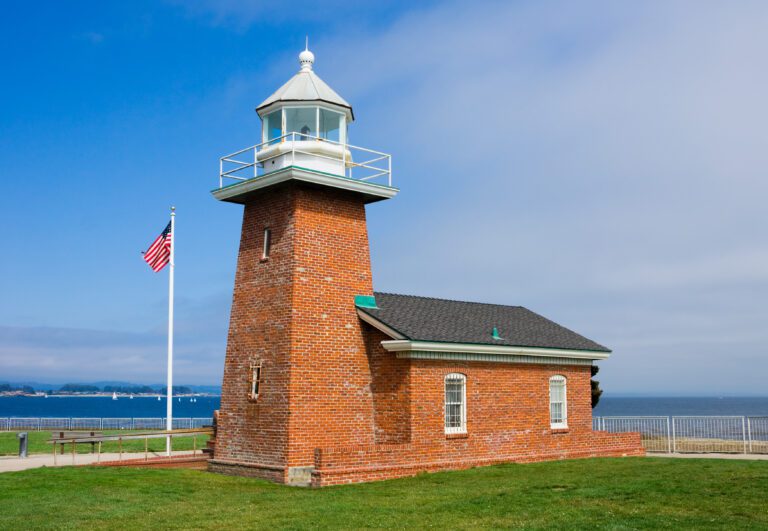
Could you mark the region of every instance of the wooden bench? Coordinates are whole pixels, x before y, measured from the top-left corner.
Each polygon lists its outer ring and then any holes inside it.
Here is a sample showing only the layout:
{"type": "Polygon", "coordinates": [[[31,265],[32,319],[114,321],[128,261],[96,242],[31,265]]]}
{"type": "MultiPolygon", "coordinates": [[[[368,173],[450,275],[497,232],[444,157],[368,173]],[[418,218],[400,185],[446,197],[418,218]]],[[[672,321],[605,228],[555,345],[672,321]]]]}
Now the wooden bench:
{"type": "MultiPolygon", "coordinates": [[[[100,431],[67,431],[62,430],[58,431],[52,431],[49,443],[61,445],[61,453],[63,456],[65,449],[65,441],[71,439],[93,437],[99,437],[104,434],[100,431]]],[[[95,448],[96,442],[90,442],[91,446],[91,453],[95,453],[95,448]]],[[[55,445],[54,447],[54,453],[55,451],[55,445]]]]}

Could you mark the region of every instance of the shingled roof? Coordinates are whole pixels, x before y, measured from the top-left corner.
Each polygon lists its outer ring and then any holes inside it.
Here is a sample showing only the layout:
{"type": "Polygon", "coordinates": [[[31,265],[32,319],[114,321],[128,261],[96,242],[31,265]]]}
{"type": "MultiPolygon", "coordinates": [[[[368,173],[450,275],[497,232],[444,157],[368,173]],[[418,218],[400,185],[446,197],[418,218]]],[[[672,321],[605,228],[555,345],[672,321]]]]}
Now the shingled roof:
{"type": "Polygon", "coordinates": [[[376,308],[357,307],[363,312],[412,341],[420,341],[547,348],[609,352],[609,349],[523,307],[467,302],[375,292],[376,308]],[[492,334],[495,327],[501,339],[494,339],[492,334]]]}

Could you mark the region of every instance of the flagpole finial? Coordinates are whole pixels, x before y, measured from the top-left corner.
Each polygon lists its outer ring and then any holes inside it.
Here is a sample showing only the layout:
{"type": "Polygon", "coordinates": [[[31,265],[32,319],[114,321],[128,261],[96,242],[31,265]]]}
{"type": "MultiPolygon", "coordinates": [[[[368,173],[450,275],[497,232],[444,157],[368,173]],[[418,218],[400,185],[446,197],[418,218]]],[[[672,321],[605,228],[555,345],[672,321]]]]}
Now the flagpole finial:
{"type": "Polygon", "coordinates": [[[176,207],[175,206],[171,206],[171,213],[174,214],[175,214],[176,207]]]}

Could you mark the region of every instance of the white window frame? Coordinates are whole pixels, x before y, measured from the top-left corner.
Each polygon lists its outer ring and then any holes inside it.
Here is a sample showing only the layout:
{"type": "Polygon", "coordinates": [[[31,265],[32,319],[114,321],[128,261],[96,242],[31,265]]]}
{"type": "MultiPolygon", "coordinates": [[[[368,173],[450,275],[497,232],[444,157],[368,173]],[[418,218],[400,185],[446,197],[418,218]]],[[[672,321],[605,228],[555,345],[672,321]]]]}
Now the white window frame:
{"type": "Polygon", "coordinates": [[[564,429],[568,427],[567,421],[568,417],[567,390],[567,378],[562,375],[553,375],[549,380],[549,406],[550,424],[552,429],[564,429]],[[554,385],[562,385],[562,402],[557,402],[553,401],[553,389],[554,385]],[[553,417],[552,406],[556,403],[560,403],[562,406],[562,418],[556,421],[553,417]]]}
{"type": "Polygon", "coordinates": [[[277,139],[268,140],[268,136],[269,132],[266,126],[265,121],[266,117],[276,112],[280,112],[280,121],[281,125],[280,134],[278,138],[285,134],[285,113],[283,112],[283,108],[279,108],[265,114],[261,121],[262,121],[262,143],[271,142],[277,139]]]}
{"type": "Polygon", "coordinates": [[[451,373],[445,376],[443,388],[444,392],[444,418],[445,434],[463,434],[467,433],[466,397],[466,375],[459,373],[451,373]],[[448,408],[447,385],[450,380],[459,380],[461,383],[461,392],[460,425],[451,427],[447,426],[448,420],[448,408]]]}

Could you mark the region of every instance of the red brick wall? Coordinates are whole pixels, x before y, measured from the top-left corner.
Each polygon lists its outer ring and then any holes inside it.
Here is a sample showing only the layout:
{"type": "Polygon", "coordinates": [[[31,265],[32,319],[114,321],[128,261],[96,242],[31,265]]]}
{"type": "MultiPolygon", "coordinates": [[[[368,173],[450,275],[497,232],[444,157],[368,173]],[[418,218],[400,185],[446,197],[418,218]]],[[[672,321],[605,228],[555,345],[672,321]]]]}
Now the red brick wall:
{"type": "Polygon", "coordinates": [[[512,462],[529,462],[573,458],[641,456],[646,454],[641,445],[640,433],[616,433],[594,432],[588,435],[557,435],[567,441],[558,450],[547,446],[532,445],[523,440],[515,451],[490,453],[472,451],[471,438],[463,440],[458,450],[451,453],[443,453],[428,445],[422,444],[382,445],[319,449],[315,453],[315,469],[312,475],[312,486],[323,486],[388,479],[409,476],[424,472],[433,472],[443,470],[454,470],[512,462]]]}
{"type": "Polygon", "coordinates": [[[372,284],[369,248],[364,204],[360,195],[331,189],[299,188],[297,192],[295,214],[293,302],[291,341],[290,428],[289,466],[312,466],[314,448],[332,445],[370,444],[374,442],[373,402],[371,392],[371,380],[365,343],[354,303],[354,295],[372,295],[372,284]]]}
{"type": "Polygon", "coordinates": [[[312,466],[314,449],[320,446],[374,443],[373,399],[366,347],[354,304],[354,295],[372,295],[371,271],[364,203],[359,195],[338,190],[297,185],[288,185],[254,195],[245,206],[227,348],[215,458],[210,468],[225,472],[228,465],[234,473],[243,473],[243,465],[260,465],[266,477],[275,477],[275,467],[312,466]],[[262,362],[260,397],[256,402],[248,400],[250,364],[258,359],[262,362]],[[263,231],[268,227],[273,232],[270,259],[262,261],[263,231]]]}
{"type": "Polygon", "coordinates": [[[405,443],[410,441],[411,433],[410,407],[411,403],[410,368],[410,359],[399,359],[394,355],[385,351],[381,346],[380,342],[390,338],[362,321],[361,323],[366,339],[366,345],[371,373],[371,390],[373,395],[375,430],[375,442],[379,444],[396,443],[405,443]]]}
{"type": "Polygon", "coordinates": [[[639,434],[610,434],[592,431],[590,371],[588,366],[513,364],[478,362],[452,362],[433,360],[393,360],[394,354],[386,352],[379,343],[387,337],[366,325],[372,366],[388,367],[386,371],[374,371],[374,383],[379,375],[385,382],[400,370],[407,373],[401,393],[386,393],[381,402],[387,405],[385,410],[399,416],[398,395],[409,405],[409,416],[405,422],[399,417],[402,433],[411,436],[404,444],[352,445],[320,448],[316,451],[313,483],[318,486],[399,477],[425,471],[461,468],[505,462],[600,456],[644,455],[639,434]],[[453,371],[466,375],[467,434],[446,435],[444,429],[444,377],[453,371]],[[550,428],[549,407],[549,377],[560,374],[567,378],[568,430],[554,430],[550,428]]]}
{"type": "MultiPolygon", "coordinates": [[[[286,466],[288,443],[288,400],[293,276],[295,268],[294,248],[296,191],[290,187],[261,193],[244,207],[242,230],[231,313],[216,442],[215,459],[250,463],[281,468],[286,466]],[[257,359],[262,361],[262,379],[259,399],[255,403],[249,400],[249,371],[251,363],[257,359]],[[268,260],[262,260],[263,234],[266,227],[271,228],[271,252],[268,260]]],[[[274,471],[266,475],[273,478],[274,471]]]]}

